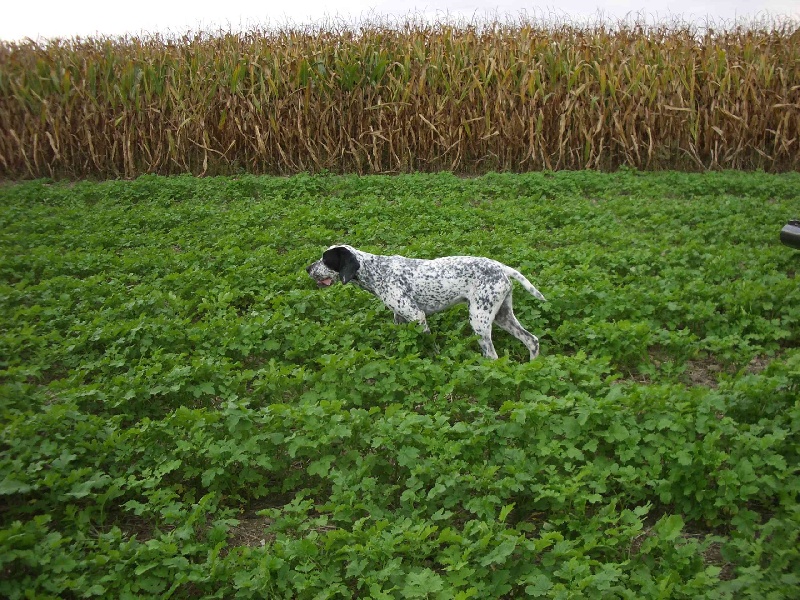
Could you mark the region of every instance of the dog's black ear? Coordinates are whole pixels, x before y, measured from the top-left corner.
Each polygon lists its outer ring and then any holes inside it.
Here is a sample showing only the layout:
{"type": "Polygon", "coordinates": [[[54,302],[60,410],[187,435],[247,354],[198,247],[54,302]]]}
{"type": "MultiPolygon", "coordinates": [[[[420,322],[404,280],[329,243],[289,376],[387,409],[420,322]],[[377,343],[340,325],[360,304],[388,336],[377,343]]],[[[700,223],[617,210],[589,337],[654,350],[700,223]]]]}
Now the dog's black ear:
{"type": "Polygon", "coordinates": [[[346,284],[353,279],[360,268],[360,265],[354,254],[346,248],[339,246],[328,250],[323,253],[323,264],[327,267],[339,273],[342,284],[346,284]]]}

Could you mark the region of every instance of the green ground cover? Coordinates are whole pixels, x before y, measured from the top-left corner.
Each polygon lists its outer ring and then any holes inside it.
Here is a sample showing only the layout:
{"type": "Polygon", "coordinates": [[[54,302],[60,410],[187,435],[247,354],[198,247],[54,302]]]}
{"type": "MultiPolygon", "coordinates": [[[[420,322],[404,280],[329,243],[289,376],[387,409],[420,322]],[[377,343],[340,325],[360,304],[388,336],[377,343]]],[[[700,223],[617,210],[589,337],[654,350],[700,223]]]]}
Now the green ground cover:
{"type": "Polygon", "coordinates": [[[800,175],[547,172],[462,179],[453,176],[238,178],[143,177],[134,181],[6,184],[0,190],[0,597],[477,598],[795,598],[800,581],[800,460],[800,253],[778,243],[778,231],[788,218],[800,215],[800,175]],[[500,361],[483,360],[462,306],[431,317],[429,337],[412,325],[397,326],[379,300],[349,285],[318,290],[303,269],[331,243],[347,243],[371,252],[427,257],[455,254],[489,255],[522,271],[549,299],[542,304],[515,285],[516,316],[541,339],[542,355],[530,363],[523,345],[500,330],[494,333],[500,361]]]}

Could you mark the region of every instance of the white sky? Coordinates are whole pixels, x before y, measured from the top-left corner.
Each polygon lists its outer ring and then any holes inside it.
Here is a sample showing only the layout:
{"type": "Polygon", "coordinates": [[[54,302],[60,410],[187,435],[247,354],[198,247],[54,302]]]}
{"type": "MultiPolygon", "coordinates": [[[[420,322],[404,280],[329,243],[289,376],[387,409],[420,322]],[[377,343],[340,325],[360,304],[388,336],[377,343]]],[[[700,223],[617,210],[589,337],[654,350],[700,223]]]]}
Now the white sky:
{"type": "Polygon", "coordinates": [[[517,0],[343,0],[334,3],[321,0],[294,0],[283,3],[273,0],[139,0],[128,4],[95,0],[40,0],[30,5],[10,0],[0,12],[0,39],[12,40],[101,35],[111,36],[160,32],[178,34],[199,30],[235,30],[257,25],[307,24],[338,16],[348,21],[367,19],[371,16],[402,16],[413,12],[424,17],[479,18],[495,14],[517,16],[522,10],[533,16],[551,15],[562,20],[587,20],[601,14],[611,20],[639,13],[648,20],[672,20],[676,17],[701,24],[711,20],[718,24],[740,18],[749,19],[770,16],[789,16],[800,20],[800,0],[562,0],[556,3],[538,4],[517,0]]]}

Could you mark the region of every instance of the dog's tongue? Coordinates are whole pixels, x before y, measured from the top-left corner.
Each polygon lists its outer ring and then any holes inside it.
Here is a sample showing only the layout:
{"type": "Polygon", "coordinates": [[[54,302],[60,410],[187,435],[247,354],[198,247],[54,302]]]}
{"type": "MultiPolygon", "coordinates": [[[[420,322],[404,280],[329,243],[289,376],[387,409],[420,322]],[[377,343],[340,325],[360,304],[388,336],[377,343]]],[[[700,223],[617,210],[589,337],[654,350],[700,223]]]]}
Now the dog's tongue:
{"type": "Polygon", "coordinates": [[[329,287],[332,283],[332,279],[328,278],[321,280],[318,283],[319,286],[329,287]]]}

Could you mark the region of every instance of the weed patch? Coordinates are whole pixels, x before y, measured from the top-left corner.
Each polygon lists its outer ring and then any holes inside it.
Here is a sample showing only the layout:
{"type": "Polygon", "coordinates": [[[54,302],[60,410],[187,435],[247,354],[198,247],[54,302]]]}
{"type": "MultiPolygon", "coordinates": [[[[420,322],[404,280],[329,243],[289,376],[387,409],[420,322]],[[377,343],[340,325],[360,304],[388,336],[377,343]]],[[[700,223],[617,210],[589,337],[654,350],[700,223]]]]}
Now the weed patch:
{"type": "Polygon", "coordinates": [[[800,210],[798,175],[622,173],[563,172],[460,178],[448,174],[389,177],[156,178],[68,185],[42,181],[0,186],[0,595],[7,597],[284,597],[466,598],[535,597],[793,598],[800,582],[798,474],[800,439],[800,291],[794,277],[800,255],[777,241],[781,224],[800,210]],[[521,270],[549,299],[538,303],[517,287],[514,307],[521,321],[541,338],[542,356],[532,363],[518,340],[496,332],[499,361],[483,360],[462,306],[436,315],[427,336],[411,325],[397,326],[377,299],[348,285],[318,290],[304,268],[336,241],[376,252],[428,257],[455,254],[488,255],[521,270]]]}

